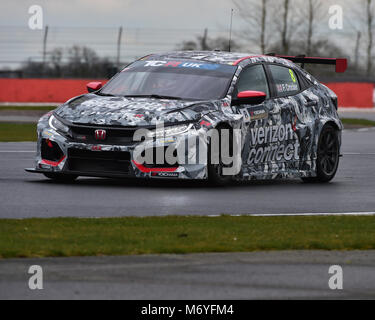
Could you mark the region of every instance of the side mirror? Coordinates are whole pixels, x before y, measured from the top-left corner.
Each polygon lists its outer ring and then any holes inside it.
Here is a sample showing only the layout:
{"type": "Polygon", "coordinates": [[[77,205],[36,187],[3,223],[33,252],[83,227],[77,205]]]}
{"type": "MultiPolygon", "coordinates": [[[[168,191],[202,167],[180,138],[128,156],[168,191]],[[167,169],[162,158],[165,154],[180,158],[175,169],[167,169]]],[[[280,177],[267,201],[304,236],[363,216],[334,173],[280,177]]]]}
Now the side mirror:
{"type": "Polygon", "coordinates": [[[87,86],[87,90],[89,93],[99,90],[101,87],[102,89],[102,82],[89,82],[88,84],[87,82],[86,88],[87,86]]]}
{"type": "Polygon", "coordinates": [[[239,92],[236,99],[234,99],[233,104],[236,105],[240,105],[245,104],[254,105],[259,104],[265,101],[266,97],[266,93],[259,91],[241,91],[243,92],[239,92]]]}

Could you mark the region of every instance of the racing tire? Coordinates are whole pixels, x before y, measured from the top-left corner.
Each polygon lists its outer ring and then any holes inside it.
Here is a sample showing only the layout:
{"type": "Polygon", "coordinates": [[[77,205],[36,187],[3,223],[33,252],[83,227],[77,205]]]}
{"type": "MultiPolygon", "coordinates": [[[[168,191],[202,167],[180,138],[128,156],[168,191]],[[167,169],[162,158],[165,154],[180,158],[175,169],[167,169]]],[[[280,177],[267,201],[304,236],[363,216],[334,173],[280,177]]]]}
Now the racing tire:
{"type": "Polygon", "coordinates": [[[212,184],[216,186],[223,186],[228,184],[233,181],[233,176],[228,175],[224,175],[223,176],[222,171],[225,166],[222,162],[221,151],[221,130],[224,129],[229,129],[229,135],[230,147],[229,145],[230,150],[232,150],[233,132],[230,128],[222,127],[221,128],[217,128],[219,135],[219,164],[211,164],[211,143],[209,144],[208,151],[208,181],[212,184]]]}
{"type": "Polygon", "coordinates": [[[319,138],[317,153],[316,168],[317,177],[308,177],[302,178],[303,181],[309,183],[327,183],[333,179],[337,171],[340,156],[339,151],[339,143],[338,132],[333,126],[328,124],[323,128],[319,138]]]}
{"type": "Polygon", "coordinates": [[[75,181],[78,177],[77,175],[65,174],[47,173],[43,173],[45,177],[46,177],[54,181],[63,183],[67,183],[75,181]]]}

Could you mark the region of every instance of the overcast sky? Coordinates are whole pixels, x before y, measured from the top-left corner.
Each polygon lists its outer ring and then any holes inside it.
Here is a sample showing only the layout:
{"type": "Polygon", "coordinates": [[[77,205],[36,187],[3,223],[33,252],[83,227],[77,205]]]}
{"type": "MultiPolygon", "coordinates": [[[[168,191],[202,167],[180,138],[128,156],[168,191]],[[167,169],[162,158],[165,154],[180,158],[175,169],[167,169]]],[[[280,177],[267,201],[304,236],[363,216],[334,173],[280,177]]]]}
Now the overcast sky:
{"type": "Polygon", "coordinates": [[[220,24],[225,25],[229,24],[230,14],[230,9],[233,5],[231,0],[47,0],[1,0],[0,21],[0,25],[23,26],[27,26],[29,17],[28,10],[29,6],[36,4],[40,5],[44,11],[44,18],[46,24],[58,26],[86,26],[113,27],[122,25],[130,27],[191,28],[217,28],[220,24]]]}
{"type": "MultiPolygon", "coordinates": [[[[151,52],[167,51],[176,49],[178,44],[185,40],[193,40],[198,35],[202,35],[204,28],[209,28],[209,37],[228,36],[231,8],[235,7],[232,0],[0,0],[0,66],[13,66],[27,59],[40,60],[42,56],[43,31],[31,30],[27,27],[30,16],[28,12],[30,5],[40,5],[43,9],[44,25],[49,25],[47,51],[57,47],[66,48],[76,44],[88,46],[96,51],[99,55],[113,58],[116,54],[117,33],[119,25],[124,27],[121,56],[122,61],[128,61],[151,52]],[[92,29],[85,27],[96,27],[92,29]]],[[[338,45],[353,46],[355,38],[344,18],[344,31],[329,31],[328,20],[324,23],[320,24],[319,29],[323,36],[338,42],[338,45]]],[[[243,23],[238,12],[234,11],[233,30],[243,30],[243,23]]],[[[335,4],[344,4],[350,0],[324,0],[324,3],[335,4]]],[[[282,3],[282,1],[270,1],[270,5],[274,7],[282,3]]],[[[350,10],[347,6],[345,10],[345,18],[349,16],[350,10]]],[[[259,50],[250,47],[245,49],[251,52],[259,50]]],[[[234,37],[239,35],[234,31],[234,37]]],[[[275,11],[282,13],[282,9],[275,11]]]]}
{"type": "MultiPolygon", "coordinates": [[[[29,58],[36,60],[41,59],[43,31],[28,29],[28,22],[31,15],[28,12],[30,6],[35,5],[41,6],[43,10],[43,24],[49,26],[47,50],[57,47],[65,48],[76,44],[89,46],[102,56],[108,56],[112,58],[116,53],[116,47],[118,27],[123,25],[124,29],[122,40],[123,46],[121,54],[124,62],[152,52],[168,51],[176,48],[176,44],[186,40],[193,40],[198,35],[203,34],[204,28],[209,28],[209,36],[217,36],[216,30],[220,30],[227,35],[230,21],[230,13],[233,6],[233,0],[85,0],[0,0],[0,47],[0,66],[16,67],[18,61],[24,61],[29,58]],[[98,29],[84,29],[92,26],[98,29]]],[[[234,23],[234,27],[241,28],[240,23],[234,23]]]]}

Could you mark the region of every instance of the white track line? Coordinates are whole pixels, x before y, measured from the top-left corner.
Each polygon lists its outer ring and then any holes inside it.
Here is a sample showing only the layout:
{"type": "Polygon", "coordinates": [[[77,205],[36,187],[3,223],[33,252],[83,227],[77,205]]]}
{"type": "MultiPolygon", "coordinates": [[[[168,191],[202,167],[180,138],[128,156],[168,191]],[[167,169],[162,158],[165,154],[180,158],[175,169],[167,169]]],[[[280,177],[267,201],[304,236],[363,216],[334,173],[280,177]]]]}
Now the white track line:
{"type": "MultiPolygon", "coordinates": [[[[286,213],[258,214],[246,214],[240,215],[242,214],[234,215],[228,215],[233,217],[250,216],[265,217],[286,216],[371,216],[375,215],[375,212],[348,212],[344,213],[286,213]]],[[[221,215],[208,215],[208,217],[218,217],[221,215]]]]}
{"type": "Polygon", "coordinates": [[[347,107],[341,107],[339,106],[338,110],[339,114],[340,112],[344,113],[347,112],[351,113],[355,112],[364,113],[373,113],[375,112],[375,108],[365,108],[347,107]]]}
{"type": "Polygon", "coordinates": [[[28,151],[24,150],[0,150],[0,153],[36,153],[36,151],[34,150],[31,151],[27,150],[28,151]]]}

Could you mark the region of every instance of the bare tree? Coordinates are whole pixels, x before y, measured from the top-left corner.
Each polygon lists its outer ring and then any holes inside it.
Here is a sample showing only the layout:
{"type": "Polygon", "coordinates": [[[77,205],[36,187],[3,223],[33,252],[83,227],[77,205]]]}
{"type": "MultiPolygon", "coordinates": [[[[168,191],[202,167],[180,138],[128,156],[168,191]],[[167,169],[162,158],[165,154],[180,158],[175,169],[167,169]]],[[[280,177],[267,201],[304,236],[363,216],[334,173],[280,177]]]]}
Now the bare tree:
{"type": "Polygon", "coordinates": [[[202,50],[209,50],[209,47],[207,43],[208,34],[208,30],[209,29],[205,28],[204,33],[202,37],[198,37],[200,44],[202,50]]]}
{"type": "Polygon", "coordinates": [[[240,16],[247,25],[248,26],[246,31],[242,33],[251,41],[257,44],[262,54],[266,53],[268,42],[268,14],[267,16],[269,1],[267,0],[233,0],[234,3],[240,16]]]}
{"type": "Polygon", "coordinates": [[[24,62],[22,70],[26,77],[51,77],[96,78],[112,77],[117,70],[114,63],[107,58],[100,58],[93,49],[82,46],[75,45],[63,51],[63,48],[56,48],[51,51],[48,62],[49,63],[37,62],[29,60],[24,62]],[[43,70],[43,64],[45,67],[43,70]]]}
{"type": "Polygon", "coordinates": [[[359,67],[359,52],[361,40],[361,35],[362,35],[360,31],[357,31],[356,40],[355,48],[354,52],[355,60],[355,69],[358,69],[359,67]]]}
{"type": "Polygon", "coordinates": [[[50,61],[55,73],[57,77],[60,77],[61,75],[62,60],[63,52],[62,48],[56,48],[52,50],[50,57],[50,61]]]}
{"type": "Polygon", "coordinates": [[[322,0],[308,0],[307,7],[304,0],[302,5],[307,9],[301,11],[305,11],[304,14],[307,21],[306,38],[306,54],[311,56],[312,51],[312,47],[314,40],[316,36],[316,27],[326,16],[327,11],[324,6],[322,0]]]}
{"type": "Polygon", "coordinates": [[[375,0],[361,0],[353,2],[352,0],[346,0],[345,4],[349,13],[349,18],[345,20],[346,22],[356,35],[356,40],[354,50],[355,68],[357,69],[364,66],[367,71],[367,75],[371,75],[373,67],[373,60],[374,29],[375,7],[375,0]]]}
{"type": "Polygon", "coordinates": [[[177,45],[177,50],[190,51],[198,50],[199,45],[198,44],[196,41],[192,40],[187,40],[189,41],[184,41],[180,44],[177,45]]]}
{"type": "Polygon", "coordinates": [[[372,70],[372,59],[373,39],[373,28],[374,14],[373,1],[371,0],[367,0],[367,4],[366,8],[367,14],[367,28],[368,36],[367,57],[367,74],[370,75],[372,70]]]}
{"type": "MultiPolygon", "coordinates": [[[[214,49],[225,51],[229,51],[229,47],[228,38],[220,36],[215,38],[208,37],[208,30],[205,28],[203,36],[196,36],[196,40],[192,40],[184,41],[180,44],[176,45],[178,50],[216,50],[214,49]]],[[[232,39],[231,44],[231,49],[234,51],[238,51],[241,47],[236,41],[232,39]]]]}
{"type": "Polygon", "coordinates": [[[289,42],[287,37],[288,31],[288,26],[289,18],[288,20],[290,1],[288,0],[284,0],[284,4],[283,23],[281,30],[281,42],[284,55],[285,54],[287,54],[289,50],[289,42]]]}
{"type": "Polygon", "coordinates": [[[261,52],[264,54],[266,50],[266,44],[265,40],[266,34],[266,20],[267,12],[266,8],[267,0],[262,0],[261,23],[260,43],[261,47],[261,52]]]}
{"type": "Polygon", "coordinates": [[[272,5],[270,13],[272,17],[270,20],[268,28],[271,30],[270,41],[271,39],[272,45],[267,49],[272,49],[271,51],[284,54],[289,54],[291,44],[297,39],[300,38],[297,35],[304,23],[304,19],[298,16],[295,0],[272,0],[272,5]]]}
{"type": "Polygon", "coordinates": [[[311,46],[313,33],[314,23],[313,25],[315,13],[314,11],[313,0],[308,0],[308,23],[307,40],[306,51],[307,55],[310,55],[311,53],[311,46]]]}

